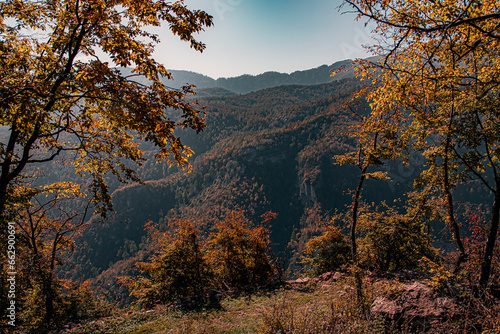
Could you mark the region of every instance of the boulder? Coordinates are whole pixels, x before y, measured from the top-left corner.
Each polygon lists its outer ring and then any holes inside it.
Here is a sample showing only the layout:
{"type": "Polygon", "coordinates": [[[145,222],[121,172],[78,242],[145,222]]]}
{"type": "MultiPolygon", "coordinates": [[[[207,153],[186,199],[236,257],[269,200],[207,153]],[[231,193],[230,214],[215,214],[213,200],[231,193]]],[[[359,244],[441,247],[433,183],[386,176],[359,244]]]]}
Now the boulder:
{"type": "Polygon", "coordinates": [[[458,314],[458,308],[455,302],[451,298],[445,297],[441,297],[428,286],[420,282],[415,282],[404,286],[402,293],[396,298],[392,300],[384,297],[377,297],[371,306],[371,310],[372,314],[381,314],[386,322],[401,328],[403,326],[411,331],[424,332],[430,329],[434,323],[438,323],[457,316],[458,314]]]}
{"type": "Polygon", "coordinates": [[[333,282],[339,280],[342,276],[342,274],[338,272],[330,271],[332,272],[327,272],[317,277],[317,280],[321,282],[333,282]]]}

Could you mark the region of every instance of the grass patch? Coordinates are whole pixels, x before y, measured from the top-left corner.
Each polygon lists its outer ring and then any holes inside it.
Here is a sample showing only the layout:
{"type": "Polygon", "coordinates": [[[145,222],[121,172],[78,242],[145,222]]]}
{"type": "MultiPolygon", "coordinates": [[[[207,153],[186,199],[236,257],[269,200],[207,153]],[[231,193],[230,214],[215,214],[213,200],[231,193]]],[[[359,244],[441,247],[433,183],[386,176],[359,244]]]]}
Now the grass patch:
{"type": "MultiPolygon", "coordinates": [[[[374,279],[366,276],[363,280],[363,305],[357,306],[354,279],[346,275],[337,281],[311,284],[305,289],[281,289],[244,296],[223,299],[218,309],[200,309],[193,311],[187,311],[160,305],[152,310],[131,310],[123,314],[92,321],[70,331],[75,334],[92,333],[167,333],[175,334],[186,333],[192,334],[232,333],[292,334],[351,333],[398,333],[397,329],[388,325],[380,316],[371,314],[368,309],[377,296],[396,297],[401,293],[402,283],[397,280],[385,279],[374,279]]],[[[465,328],[463,323],[456,324],[449,322],[437,325],[435,333],[451,333],[450,328],[459,329],[465,328]]]]}

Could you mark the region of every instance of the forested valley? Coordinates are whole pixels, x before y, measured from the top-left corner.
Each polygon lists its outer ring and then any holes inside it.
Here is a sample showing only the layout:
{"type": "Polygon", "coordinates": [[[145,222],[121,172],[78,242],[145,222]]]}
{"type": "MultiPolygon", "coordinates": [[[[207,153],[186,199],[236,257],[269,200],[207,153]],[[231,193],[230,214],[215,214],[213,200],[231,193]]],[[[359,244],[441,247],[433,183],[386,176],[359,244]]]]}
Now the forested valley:
{"type": "Polygon", "coordinates": [[[213,16],[201,10],[189,9],[183,1],[41,1],[9,0],[0,3],[0,265],[0,323],[2,332],[39,333],[498,333],[500,329],[500,254],[498,241],[500,217],[499,46],[498,1],[430,2],[344,0],[342,5],[375,24],[372,33],[381,37],[371,49],[374,57],[339,62],[289,73],[272,72],[215,79],[191,71],[167,70],[153,54],[160,38],[148,28],[168,26],[169,32],[200,53],[206,48],[197,35],[213,25],[213,16]]]}

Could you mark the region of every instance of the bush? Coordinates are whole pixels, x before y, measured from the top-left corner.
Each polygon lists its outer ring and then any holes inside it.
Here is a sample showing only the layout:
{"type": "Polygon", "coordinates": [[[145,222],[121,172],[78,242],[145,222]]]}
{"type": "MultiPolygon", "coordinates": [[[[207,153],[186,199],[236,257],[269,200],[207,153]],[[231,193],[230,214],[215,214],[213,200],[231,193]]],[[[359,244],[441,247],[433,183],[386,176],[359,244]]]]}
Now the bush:
{"type": "Polygon", "coordinates": [[[420,260],[425,257],[433,260],[437,258],[437,251],[431,244],[431,237],[424,225],[420,220],[403,215],[396,212],[391,207],[382,212],[364,212],[360,215],[359,226],[359,232],[361,236],[359,240],[359,258],[363,266],[369,267],[383,271],[396,271],[404,269],[416,270],[419,266],[420,260]]]}
{"type": "MultiPolygon", "coordinates": [[[[464,245],[466,250],[467,258],[463,268],[463,273],[469,285],[479,285],[479,278],[484,257],[484,250],[486,246],[489,230],[489,224],[487,214],[478,206],[468,206],[465,215],[465,233],[468,233],[464,238],[464,245]]],[[[495,289],[500,289],[500,243],[498,239],[493,252],[490,279],[490,283],[495,289]]]]}
{"type": "Polygon", "coordinates": [[[316,276],[329,271],[339,270],[347,264],[349,263],[350,255],[350,247],[345,236],[342,233],[341,229],[335,226],[329,226],[325,232],[321,235],[313,238],[307,242],[305,251],[302,262],[308,266],[312,275],[316,276]]]}
{"type": "Polygon", "coordinates": [[[200,296],[212,286],[213,273],[207,262],[203,243],[198,236],[200,232],[191,220],[175,220],[168,225],[173,230],[169,233],[153,232],[152,237],[158,248],[158,254],[154,256],[151,262],[137,264],[143,272],[149,276],[125,280],[132,291],[132,295],[136,296],[142,304],[161,302],[162,303],[170,302],[180,298],[200,296]]]}
{"type": "Polygon", "coordinates": [[[232,287],[259,286],[272,282],[275,276],[275,271],[270,250],[269,230],[263,226],[274,214],[263,215],[264,221],[260,226],[252,227],[248,221],[241,212],[232,212],[223,220],[215,224],[215,231],[211,233],[208,238],[200,238],[201,231],[196,227],[193,219],[184,219],[173,221],[169,223],[170,232],[163,232],[154,229],[149,225],[151,241],[157,249],[157,253],[150,262],[142,262],[137,264],[145,276],[135,277],[121,277],[121,282],[131,290],[131,295],[136,297],[140,304],[147,305],[172,302],[180,298],[197,297],[195,302],[205,302],[206,291],[216,286],[223,288],[232,287]]]}
{"type": "Polygon", "coordinates": [[[211,234],[209,243],[210,247],[209,258],[219,280],[232,287],[256,286],[268,284],[273,281],[275,275],[270,252],[270,247],[269,230],[263,224],[254,227],[250,226],[250,222],[244,216],[242,212],[231,212],[225,220],[218,222],[215,227],[215,231],[211,234]]]}
{"type": "Polygon", "coordinates": [[[111,315],[112,305],[101,298],[95,297],[90,290],[88,282],[77,284],[70,281],[56,280],[54,283],[54,308],[55,312],[52,319],[53,323],[49,326],[46,322],[45,315],[45,306],[44,301],[45,297],[39,286],[35,285],[26,291],[26,295],[23,301],[24,305],[20,319],[26,319],[26,323],[21,323],[20,327],[33,332],[46,332],[52,327],[60,329],[69,322],[78,323],[85,320],[94,319],[111,315]]]}

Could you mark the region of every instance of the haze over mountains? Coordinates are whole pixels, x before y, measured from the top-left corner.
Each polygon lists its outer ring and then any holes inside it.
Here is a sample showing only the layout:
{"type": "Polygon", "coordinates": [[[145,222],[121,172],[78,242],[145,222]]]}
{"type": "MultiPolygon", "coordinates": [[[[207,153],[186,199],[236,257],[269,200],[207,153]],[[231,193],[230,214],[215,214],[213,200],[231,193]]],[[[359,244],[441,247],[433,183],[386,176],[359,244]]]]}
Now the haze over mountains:
{"type": "Polygon", "coordinates": [[[235,93],[243,94],[267,88],[283,85],[297,84],[300,85],[310,85],[326,83],[344,78],[353,76],[352,69],[349,69],[352,60],[343,60],[330,65],[323,65],[317,68],[289,73],[267,72],[257,75],[244,75],[236,77],[215,79],[198,73],[188,71],[176,70],[169,70],[172,74],[174,79],[164,83],[173,88],[179,88],[187,83],[195,85],[198,89],[220,87],[235,93]],[[336,75],[335,78],[331,77],[331,71],[344,66],[348,72],[336,75]]]}

